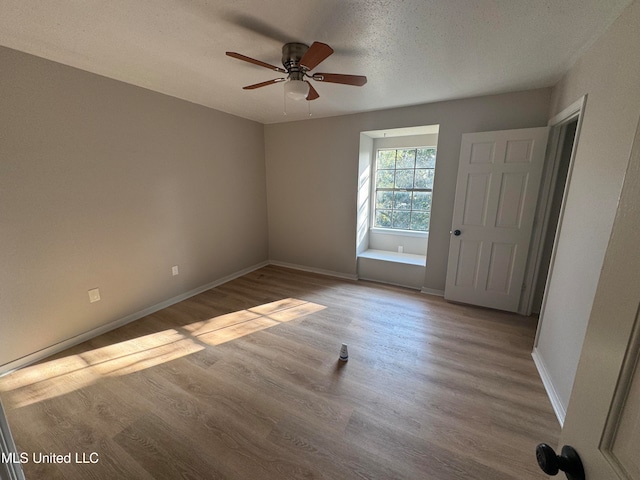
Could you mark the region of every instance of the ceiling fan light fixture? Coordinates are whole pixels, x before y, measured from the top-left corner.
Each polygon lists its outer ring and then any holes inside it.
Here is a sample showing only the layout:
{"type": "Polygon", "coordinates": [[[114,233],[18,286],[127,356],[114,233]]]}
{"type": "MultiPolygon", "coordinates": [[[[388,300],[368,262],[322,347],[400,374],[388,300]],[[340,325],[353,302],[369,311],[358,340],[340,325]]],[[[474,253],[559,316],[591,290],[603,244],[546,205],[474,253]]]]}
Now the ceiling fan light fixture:
{"type": "Polygon", "coordinates": [[[307,82],[300,80],[288,80],[284,85],[285,94],[290,98],[297,101],[305,99],[309,93],[309,86],[307,82]]]}

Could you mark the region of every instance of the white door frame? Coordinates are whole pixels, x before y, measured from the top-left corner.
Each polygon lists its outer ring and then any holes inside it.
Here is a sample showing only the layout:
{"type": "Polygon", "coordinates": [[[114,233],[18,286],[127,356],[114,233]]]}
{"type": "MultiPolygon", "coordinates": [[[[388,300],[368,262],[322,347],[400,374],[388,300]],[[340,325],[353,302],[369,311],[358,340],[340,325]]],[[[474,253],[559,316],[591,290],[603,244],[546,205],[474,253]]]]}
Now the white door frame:
{"type": "MultiPolygon", "coordinates": [[[[527,316],[532,315],[533,302],[541,265],[540,263],[550,220],[551,206],[556,185],[556,180],[558,172],[564,139],[563,127],[577,118],[577,123],[573,146],[557,226],[547,277],[547,284],[553,269],[556,254],[557,240],[560,233],[565,207],[566,195],[570,182],[587,98],[586,94],[549,120],[548,124],[550,131],[545,162],[545,168],[540,189],[539,202],[535,217],[529,256],[527,262],[524,282],[526,287],[522,297],[518,313],[527,316]]],[[[539,319],[538,332],[540,331],[547,296],[545,288],[539,319]]],[[[538,340],[537,335],[535,345],[538,340]]]]}
{"type": "Polygon", "coordinates": [[[6,418],[4,409],[1,400],[0,403],[0,452],[3,456],[3,458],[10,458],[9,462],[2,462],[0,465],[0,478],[10,480],[25,480],[25,478],[20,461],[20,454],[17,449],[15,444],[6,418]]]}

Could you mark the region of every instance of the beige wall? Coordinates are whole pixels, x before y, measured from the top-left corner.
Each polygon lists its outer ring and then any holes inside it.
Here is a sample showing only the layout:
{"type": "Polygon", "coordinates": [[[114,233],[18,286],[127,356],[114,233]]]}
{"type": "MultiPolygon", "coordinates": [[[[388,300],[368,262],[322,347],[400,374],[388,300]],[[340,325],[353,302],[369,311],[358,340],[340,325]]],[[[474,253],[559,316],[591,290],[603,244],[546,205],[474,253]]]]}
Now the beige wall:
{"type": "Polygon", "coordinates": [[[338,117],[270,125],[265,125],[265,158],[266,162],[269,222],[269,256],[271,260],[349,275],[356,275],[356,202],[360,132],[412,126],[439,124],[438,153],[424,287],[434,290],[444,290],[447,256],[461,138],[461,133],[542,126],[547,124],[550,98],[550,88],[530,91],[482,97],[338,117]]]}
{"type": "Polygon", "coordinates": [[[0,365],[121,318],[267,260],[267,223],[263,125],[8,49],[0,48],[0,259],[0,365]],[[99,286],[103,300],[89,304],[87,290],[99,286]],[[172,278],[171,266],[178,264],[181,273],[172,278]]]}
{"type": "Polygon", "coordinates": [[[356,252],[361,253],[369,248],[370,233],[369,230],[369,220],[371,208],[371,204],[370,199],[372,184],[371,162],[374,154],[374,143],[372,138],[365,134],[360,134],[358,169],[357,217],[356,252]]]}
{"type": "Polygon", "coordinates": [[[588,95],[586,107],[570,184],[566,194],[565,212],[557,242],[557,256],[549,281],[536,350],[562,406],[566,409],[606,248],[608,242],[640,112],[640,4],[636,2],[625,10],[604,35],[589,49],[553,90],[552,116],[584,95],[588,95]]]}

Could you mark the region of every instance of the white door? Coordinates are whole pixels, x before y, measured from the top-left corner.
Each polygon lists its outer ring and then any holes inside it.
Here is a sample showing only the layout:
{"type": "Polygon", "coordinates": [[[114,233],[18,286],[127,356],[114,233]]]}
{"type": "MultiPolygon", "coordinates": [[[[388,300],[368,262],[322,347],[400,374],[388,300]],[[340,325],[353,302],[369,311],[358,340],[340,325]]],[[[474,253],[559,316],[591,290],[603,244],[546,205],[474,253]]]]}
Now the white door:
{"type": "Polygon", "coordinates": [[[445,299],[509,311],[518,310],[543,167],[549,127],[463,134],[462,141],[453,217],[445,291],[445,299]]]}
{"type": "MultiPolygon", "coordinates": [[[[594,301],[561,437],[561,445],[574,446],[582,460],[587,480],[607,479],[640,480],[640,211],[640,126],[636,136],[613,228],[594,301]]],[[[572,308],[569,301],[566,308],[572,308]]]]}

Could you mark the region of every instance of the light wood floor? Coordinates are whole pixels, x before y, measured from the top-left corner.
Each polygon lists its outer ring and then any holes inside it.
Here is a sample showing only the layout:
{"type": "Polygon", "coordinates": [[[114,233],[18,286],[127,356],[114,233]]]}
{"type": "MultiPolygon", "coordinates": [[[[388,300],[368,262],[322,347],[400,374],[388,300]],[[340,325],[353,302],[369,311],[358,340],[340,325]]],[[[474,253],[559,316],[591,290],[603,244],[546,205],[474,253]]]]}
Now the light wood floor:
{"type": "Polygon", "coordinates": [[[546,479],[535,463],[535,445],[543,441],[555,445],[560,430],[531,358],[536,319],[446,303],[441,299],[409,290],[370,283],[348,281],[271,266],[259,270],[0,379],[0,392],[19,451],[28,453],[30,461],[23,465],[27,479],[360,479],[546,479]],[[72,454],[71,463],[34,463],[31,455],[43,453],[72,454]],[[348,343],[349,362],[338,362],[341,343],[348,343]]]}

